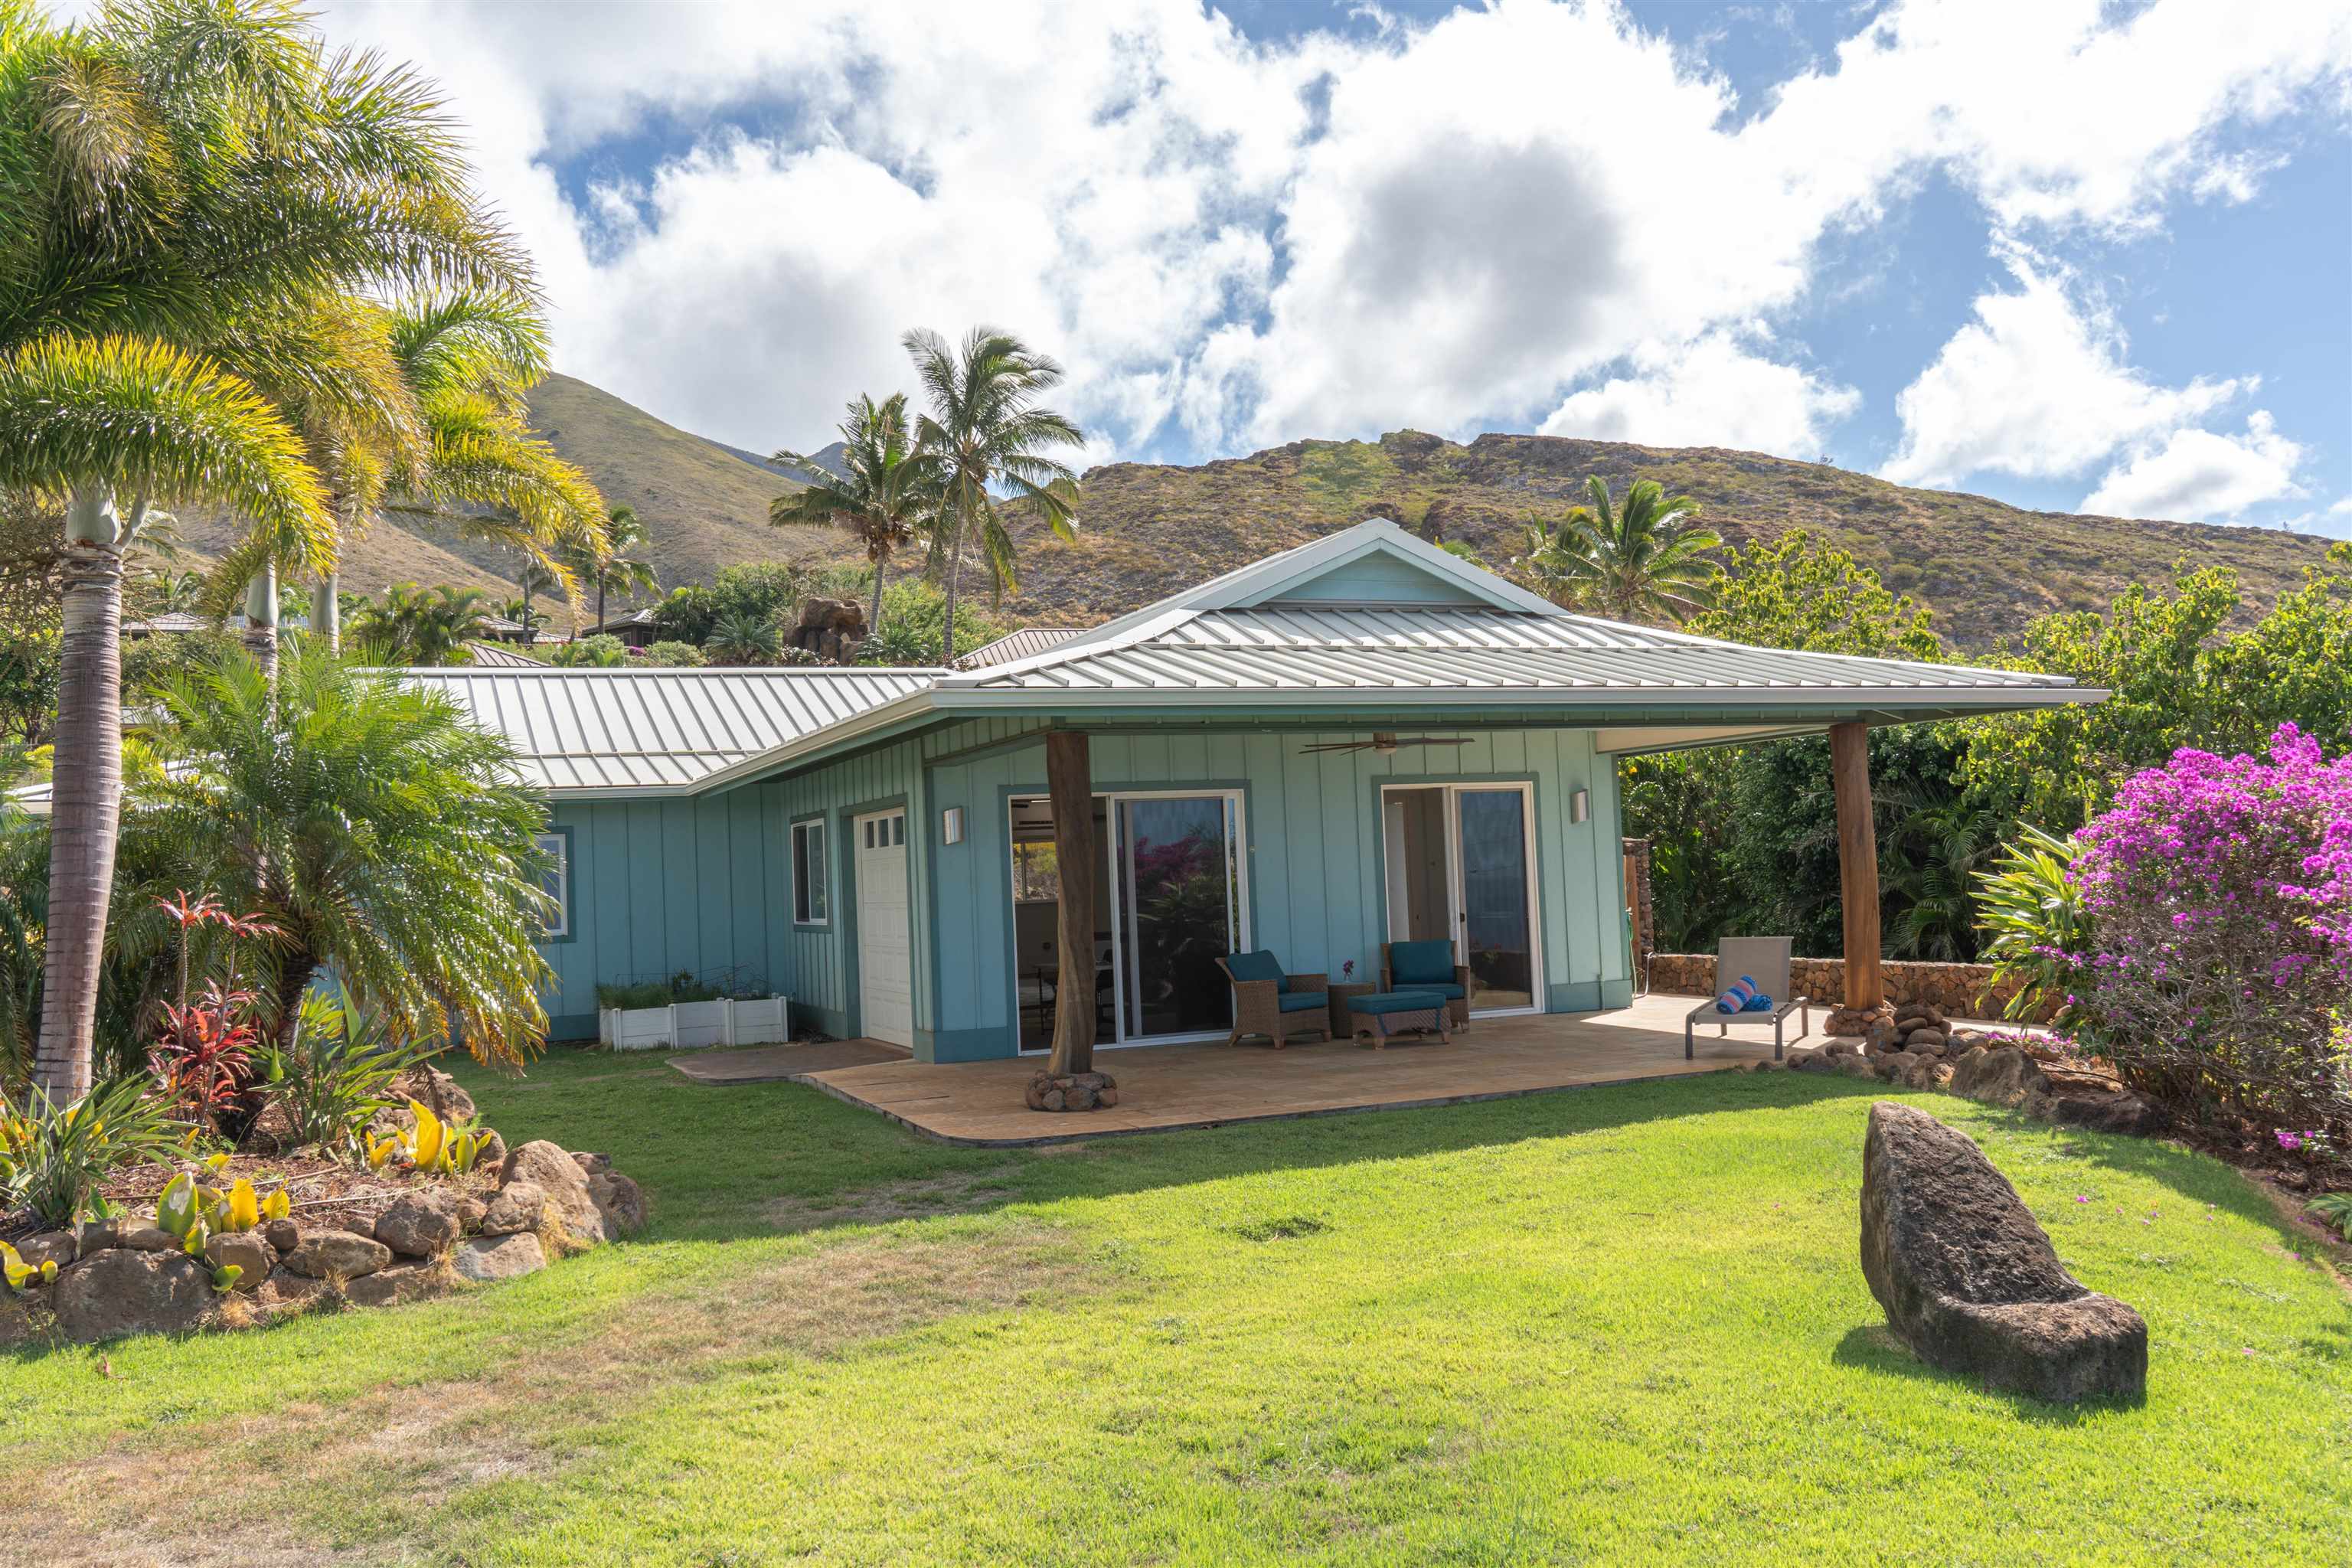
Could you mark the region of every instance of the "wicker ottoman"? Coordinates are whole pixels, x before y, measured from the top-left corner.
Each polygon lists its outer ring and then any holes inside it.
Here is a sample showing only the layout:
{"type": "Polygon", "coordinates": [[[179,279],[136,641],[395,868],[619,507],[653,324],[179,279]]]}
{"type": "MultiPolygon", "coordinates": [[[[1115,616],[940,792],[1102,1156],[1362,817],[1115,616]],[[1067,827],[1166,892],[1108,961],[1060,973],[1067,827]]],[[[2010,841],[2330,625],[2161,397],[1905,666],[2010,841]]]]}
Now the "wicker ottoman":
{"type": "Polygon", "coordinates": [[[1347,1001],[1355,1037],[1371,1039],[1376,1048],[1383,1048],[1389,1037],[1402,1029],[1436,1034],[1441,1043],[1446,1042],[1447,999],[1441,992],[1404,990],[1351,997],[1347,1001]]]}

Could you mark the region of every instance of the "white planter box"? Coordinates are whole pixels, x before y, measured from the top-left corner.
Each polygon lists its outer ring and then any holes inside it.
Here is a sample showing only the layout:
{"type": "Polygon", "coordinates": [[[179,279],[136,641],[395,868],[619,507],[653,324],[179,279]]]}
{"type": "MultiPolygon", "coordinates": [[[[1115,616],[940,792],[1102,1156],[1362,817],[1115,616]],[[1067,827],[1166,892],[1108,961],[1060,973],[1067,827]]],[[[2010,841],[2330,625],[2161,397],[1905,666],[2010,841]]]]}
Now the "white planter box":
{"type": "Polygon", "coordinates": [[[772,995],[767,998],[676,1004],[647,1009],[600,1009],[599,1041],[615,1049],[688,1048],[789,1042],[789,998],[772,995]]]}

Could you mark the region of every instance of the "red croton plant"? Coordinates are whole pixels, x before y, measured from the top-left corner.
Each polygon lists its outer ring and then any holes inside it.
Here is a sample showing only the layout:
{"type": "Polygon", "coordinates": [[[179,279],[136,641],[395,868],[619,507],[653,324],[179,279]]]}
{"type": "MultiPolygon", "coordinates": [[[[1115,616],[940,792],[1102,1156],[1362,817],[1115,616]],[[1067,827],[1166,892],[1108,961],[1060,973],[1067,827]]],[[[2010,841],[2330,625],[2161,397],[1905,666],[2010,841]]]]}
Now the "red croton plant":
{"type": "Polygon", "coordinates": [[[240,942],[280,934],[279,928],[257,916],[235,914],[208,896],[191,898],[183,889],[175,898],[157,900],[158,908],[179,927],[179,973],[175,1001],[165,1005],[163,1026],[148,1058],[161,1094],[173,1104],[182,1117],[210,1131],[217,1131],[221,1111],[236,1103],[252,1076],[251,1051],[258,1037],[249,1016],[258,997],[237,984],[236,958],[240,942]],[[202,927],[218,926],[228,938],[226,981],[206,979],[202,994],[192,1002],[189,994],[190,951],[202,927]]]}

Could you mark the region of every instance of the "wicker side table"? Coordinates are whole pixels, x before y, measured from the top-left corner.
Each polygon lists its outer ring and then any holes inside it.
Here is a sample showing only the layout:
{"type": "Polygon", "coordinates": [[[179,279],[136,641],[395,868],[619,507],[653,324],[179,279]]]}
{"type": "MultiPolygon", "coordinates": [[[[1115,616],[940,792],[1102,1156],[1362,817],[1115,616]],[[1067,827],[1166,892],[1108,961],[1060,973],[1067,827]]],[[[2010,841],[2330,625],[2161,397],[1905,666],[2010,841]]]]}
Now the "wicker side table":
{"type": "Polygon", "coordinates": [[[1328,1005],[1333,1040],[1353,1037],[1353,1022],[1349,1005],[1350,997],[1374,993],[1379,986],[1367,983],[1340,983],[1328,985],[1328,1005]]]}

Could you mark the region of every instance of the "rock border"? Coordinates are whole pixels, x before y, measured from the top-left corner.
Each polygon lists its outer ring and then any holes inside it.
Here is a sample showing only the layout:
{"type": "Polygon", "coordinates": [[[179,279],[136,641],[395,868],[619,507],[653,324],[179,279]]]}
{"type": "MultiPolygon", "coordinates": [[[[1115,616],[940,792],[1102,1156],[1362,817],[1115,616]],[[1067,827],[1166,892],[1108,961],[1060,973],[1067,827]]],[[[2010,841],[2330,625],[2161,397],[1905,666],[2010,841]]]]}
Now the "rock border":
{"type": "Polygon", "coordinates": [[[2161,1107],[2126,1087],[2113,1076],[2065,1058],[2054,1047],[1954,1026],[1943,1012],[1930,1005],[1913,1003],[1889,1008],[1886,1016],[1870,1024],[1859,1041],[1836,1037],[1824,1046],[1791,1047],[1782,1065],[1790,1070],[1832,1071],[1914,1089],[1939,1090],[2021,1112],[2043,1122],[2135,1136],[2153,1136],[2169,1129],[2169,1118],[2161,1107]]]}
{"type": "Polygon", "coordinates": [[[209,1237],[203,1262],[182,1252],[177,1238],[154,1226],[152,1215],[134,1215],[36,1235],[18,1244],[19,1254],[36,1268],[51,1260],[59,1266],[53,1281],[0,1298],[0,1344],[51,1338],[66,1342],[92,1343],[131,1335],[250,1327],[332,1303],[363,1307],[388,1306],[540,1271],[554,1258],[635,1234],[646,1224],[646,1204],[637,1183],[614,1170],[606,1153],[570,1152],[543,1139],[506,1152],[487,1199],[453,1184],[421,1182],[375,1216],[372,1234],[283,1219],[209,1237]],[[215,1288],[212,1268],[234,1262],[242,1272],[228,1292],[215,1288]]]}

